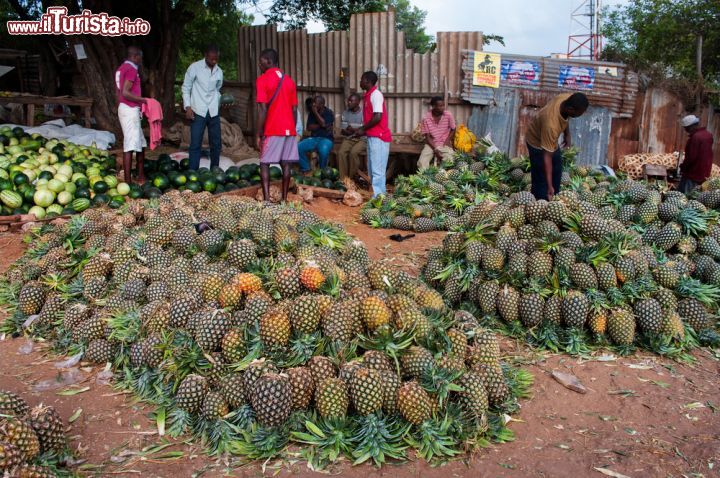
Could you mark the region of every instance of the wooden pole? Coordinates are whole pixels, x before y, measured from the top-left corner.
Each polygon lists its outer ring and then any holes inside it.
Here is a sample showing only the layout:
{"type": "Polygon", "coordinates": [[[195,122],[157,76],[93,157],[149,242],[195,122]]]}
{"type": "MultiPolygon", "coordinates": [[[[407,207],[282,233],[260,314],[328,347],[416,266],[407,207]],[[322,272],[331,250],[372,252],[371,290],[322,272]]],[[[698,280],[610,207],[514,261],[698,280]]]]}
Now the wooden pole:
{"type": "Polygon", "coordinates": [[[703,88],[704,78],[703,80],[702,66],[703,34],[698,34],[697,38],[696,59],[696,67],[698,78],[698,83],[696,89],[696,110],[700,115],[702,112],[703,88]]]}

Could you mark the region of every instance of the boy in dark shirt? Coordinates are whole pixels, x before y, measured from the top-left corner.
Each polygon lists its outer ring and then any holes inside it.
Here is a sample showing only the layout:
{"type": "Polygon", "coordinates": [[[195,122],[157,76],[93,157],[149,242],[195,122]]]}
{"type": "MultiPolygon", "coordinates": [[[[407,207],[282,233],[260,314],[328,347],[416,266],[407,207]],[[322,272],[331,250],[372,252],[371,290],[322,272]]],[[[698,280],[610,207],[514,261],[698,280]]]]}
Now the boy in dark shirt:
{"type": "Polygon", "coordinates": [[[325,106],[325,99],[321,96],[316,96],[311,106],[311,110],[308,116],[307,124],[307,128],[310,132],[310,137],[302,140],[298,145],[298,150],[300,158],[300,172],[305,173],[310,171],[310,163],[307,154],[313,151],[317,151],[319,156],[319,165],[321,169],[327,167],[330,153],[333,147],[333,136],[334,112],[325,106]]]}

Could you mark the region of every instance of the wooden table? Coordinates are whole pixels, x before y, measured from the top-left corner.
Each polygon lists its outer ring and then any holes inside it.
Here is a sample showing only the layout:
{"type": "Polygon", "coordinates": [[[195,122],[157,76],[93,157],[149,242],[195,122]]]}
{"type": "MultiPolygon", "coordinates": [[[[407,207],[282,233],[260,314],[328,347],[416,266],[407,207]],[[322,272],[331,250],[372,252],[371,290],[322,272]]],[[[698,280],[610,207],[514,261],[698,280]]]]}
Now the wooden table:
{"type": "Polygon", "coordinates": [[[18,94],[10,96],[0,96],[0,104],[8,104],[12,103],[25,105],[26,108],[25,119],[27,126],[34,126],[35,105],[42,106],[48,104],[58,104],[72,106],[78,106],[83,108],[85,128],[91,128],[91,111],[93,100],[90,98],[63,96],[59,97],[52,97],[33,95],[18,94]]]}

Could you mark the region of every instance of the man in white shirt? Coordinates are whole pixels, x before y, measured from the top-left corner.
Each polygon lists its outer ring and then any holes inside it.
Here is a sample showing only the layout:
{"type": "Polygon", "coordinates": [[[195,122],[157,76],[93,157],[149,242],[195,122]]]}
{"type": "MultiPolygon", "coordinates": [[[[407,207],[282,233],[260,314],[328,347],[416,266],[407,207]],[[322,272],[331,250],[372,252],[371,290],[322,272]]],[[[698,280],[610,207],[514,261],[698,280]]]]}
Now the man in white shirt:
{"type": "Polygon", "coordinates": [[[204,131],[207,126],[211,160],[211,168],[219,165],[221,145],[221,135],[219,109],[220,101],[220,89],[223,83],[223,73],[218,65],[219,53],[218,47],[210,44],[205,50],[205,58],[189,65],[186,73],[182,87],[183,104],[187,119],[191,120],[191,141],[189,150],[190,168],[194,170],[199,168],[201,147],[204,131]]]}

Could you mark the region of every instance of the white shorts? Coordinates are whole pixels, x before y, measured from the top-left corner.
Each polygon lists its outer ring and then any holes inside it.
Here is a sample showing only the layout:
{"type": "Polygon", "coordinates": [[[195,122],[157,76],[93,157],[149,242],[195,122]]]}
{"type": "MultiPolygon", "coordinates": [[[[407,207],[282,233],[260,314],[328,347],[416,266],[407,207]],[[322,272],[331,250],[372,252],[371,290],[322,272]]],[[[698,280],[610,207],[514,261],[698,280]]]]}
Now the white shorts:
{"type": "Polygon", "coordinates": [[[123,134],[123,152],[133,152],[131,151],[141,152],[144,148],[148,146],[142,130],[141,123],[142,115],[140,107],[132,107],[120,102],[118,109],[118,115],[123,134]]]}

